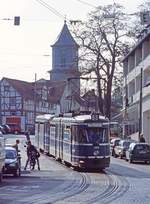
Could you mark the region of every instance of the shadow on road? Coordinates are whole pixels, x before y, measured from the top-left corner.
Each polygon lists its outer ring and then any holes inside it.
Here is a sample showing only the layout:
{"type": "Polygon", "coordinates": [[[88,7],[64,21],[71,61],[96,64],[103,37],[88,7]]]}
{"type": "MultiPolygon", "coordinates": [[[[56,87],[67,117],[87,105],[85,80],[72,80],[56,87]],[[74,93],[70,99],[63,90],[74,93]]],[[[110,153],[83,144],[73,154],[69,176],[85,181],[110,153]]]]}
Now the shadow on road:
{"type": "Polygon", "coordinates": [[[116,174],[122,176],[136,178],[150,178],[150,171],[149,173],[138,170],[137,169],[124,166],[117,164],[111,164],[110,169],[109,167],[108,172],[112,173],[116,175],[116,174]]]}

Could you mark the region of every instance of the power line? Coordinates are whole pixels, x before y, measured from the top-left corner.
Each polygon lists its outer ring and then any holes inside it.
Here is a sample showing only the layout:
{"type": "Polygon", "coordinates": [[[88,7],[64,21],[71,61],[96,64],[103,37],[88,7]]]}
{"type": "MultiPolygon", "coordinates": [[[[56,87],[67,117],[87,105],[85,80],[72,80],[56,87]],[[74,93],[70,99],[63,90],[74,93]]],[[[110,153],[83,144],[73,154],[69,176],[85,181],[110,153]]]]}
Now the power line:
{"type": "Polygon", "coordinates": [[[48,4],[42,0],[36,0],[36,1],[49,10],[54,14],[59,17],[65,19],[66,17],[59,12],[48,4]]]}
{"type": "Polygon", "coordinates": [[[95,8],[97,7],[85,1],[81,0],[75,0],[78,1],[83,4],[86,5],[87,5],[91,7],[95,8]]]}

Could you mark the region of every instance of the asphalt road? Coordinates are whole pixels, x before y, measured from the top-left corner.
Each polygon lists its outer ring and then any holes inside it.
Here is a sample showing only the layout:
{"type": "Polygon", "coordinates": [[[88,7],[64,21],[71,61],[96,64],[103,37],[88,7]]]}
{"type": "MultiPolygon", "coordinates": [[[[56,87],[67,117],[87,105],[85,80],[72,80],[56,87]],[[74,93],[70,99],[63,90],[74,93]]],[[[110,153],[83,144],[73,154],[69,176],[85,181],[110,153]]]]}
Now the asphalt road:
{"type": "MultiPolygon", "coordinates": [[[[134,203],[141,204],[150,204],[150,165],[142,164],[130,164],[124,160],[113,158],[111,158],[111,163],[110,167],[103,172],[77,172],[59,163],[52,158],[48,157],[44,155],[41,155],[40,160],[41,169],[39,172],[37,168],[31,172],[28,168],[26,172],[23,169],[25,164],[26,158],[26,148],[24,147],[25,141],[25,136],[19,136],[21,143],[19,147],[21,151],[22,161],[22,174],[20,178],[15,178],[12,176],[5,176],[2,184],[0,184],[0,204],[49,204],[53,203],[60,204],[93,204],[91,203],[100,204],[105,204],[109,203],[116,204],[130,204],[134,203]]],[[[7,139],[7,143],[14,143],[16,138],[14,135],[7,139]]],[[[33,138],[32,138],[34,143],[34,136],[33,138]]]]}

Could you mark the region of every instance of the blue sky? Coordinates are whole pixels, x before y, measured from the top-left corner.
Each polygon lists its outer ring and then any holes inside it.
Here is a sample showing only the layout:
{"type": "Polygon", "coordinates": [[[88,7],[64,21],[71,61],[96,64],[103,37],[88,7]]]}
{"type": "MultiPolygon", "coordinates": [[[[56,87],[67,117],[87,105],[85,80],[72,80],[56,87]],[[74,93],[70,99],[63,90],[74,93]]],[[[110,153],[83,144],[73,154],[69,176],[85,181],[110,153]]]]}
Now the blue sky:
{"type": "MultiPolygon", "coordinates": [[[[34,81],[35,72],[37,74],[37,78],[44,78],[49,79],[49,74],[46,72],[51,69],[51,49],[50,45],[52,45],[62,28],[64,20],[63,18],[56,15],[51,11],[39,3],[40,0],[0,0],[0,40],[0,78],[6,77],[28,81],[34,81]],[[13,21],[14,16],[20,16],[21,18],[20,26],[14,26],[13,21]],[[3,20],[5,18],[9,18],[13,20],[4,20],[3,20]]],[[[122,4],[126,9],[130,13],[134,12],[139,4],[140,4],[144,1],[138,0],[131,0],[133,1],[125,0],[104,0],[106,1],[100,0],[41,0],[48,4],[53,8],[60,14],[70,20],[75,19],[85,20],[88,12],[89,12],[94,8],[91,6],[97,6],[105,4],[111,4],[114,2],[122,4]]]]}

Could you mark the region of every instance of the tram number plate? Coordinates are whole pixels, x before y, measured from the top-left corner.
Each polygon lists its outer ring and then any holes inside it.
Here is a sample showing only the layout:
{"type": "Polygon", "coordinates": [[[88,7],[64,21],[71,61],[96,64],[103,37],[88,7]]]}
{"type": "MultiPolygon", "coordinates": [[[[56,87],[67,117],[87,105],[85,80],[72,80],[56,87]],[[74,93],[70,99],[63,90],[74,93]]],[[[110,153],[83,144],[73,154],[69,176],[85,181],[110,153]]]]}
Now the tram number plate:
{"type": "Polygon", "coordinates": [[[91,120],[99,120],[99,114],[97,113],[93,113],[91,116],[91,120]]]}

